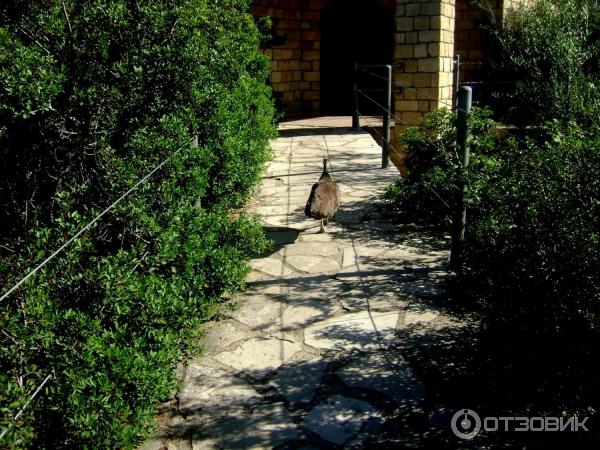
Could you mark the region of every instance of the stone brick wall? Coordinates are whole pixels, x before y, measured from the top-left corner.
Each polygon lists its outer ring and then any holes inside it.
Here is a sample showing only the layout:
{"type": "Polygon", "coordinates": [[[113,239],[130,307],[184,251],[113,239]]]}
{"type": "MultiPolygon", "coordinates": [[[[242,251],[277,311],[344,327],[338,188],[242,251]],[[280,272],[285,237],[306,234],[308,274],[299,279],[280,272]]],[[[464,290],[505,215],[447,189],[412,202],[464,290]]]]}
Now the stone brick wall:
{"type": "MultiPolygon", "coordinates": [[[[451,104],[453,95],[453,55],[460,54],[463,63],[461,77],[462,81],[482,80],[481,62],[485,60],[486,34],[482,28],[487,13],[473,0],[373,0],[379,5],[395,5],[395,18],[396,22],[394,60],[404,63],[404,69],[395,71],[395,82],[411,87],[395,95],[395,108],[400,120],[396,128],[398,134],[406,124],[417,124],[424,113],[451,104]]],[[[280,96],[287,113],[321,113],[321,10],[334,0],[254,0],[252,6],[254,15],[272,17],[274,22],[274,33],[282,40],[279,44],[265,51],[272,61],[272,83],[274,91],[280,96]]],[[[503,17],[508,9],[534,0],[486,0],[499,17],[503,17]]]]}
{"type": "Polygon", "coordinates": [[[487,34],[482,27],[486,19],[486,12],[475,2],[471,0],[456,0],[455,54],[461,55],[461,81],[476,81],[481,79],[482,75],[482,68],[485,57],[485,42],[487,38],[487,34]]]}
{"type": "Polygon", "coordinates": [[[485,81],[484,63],[488,49],[489,36],[485,26],[489,23],[489,15],[494,14],[499,20],[503,20],[510,9],[516,9],[531,3],[535,0],[456,0],[455,54],[461,54],[461,81],[467,82],[472,81],[485,81]]]}
{"type": "Polygon", "coordinates": [[[328,0],[253,0],[253,14],[257,16],[270,16],[274,23],[274,32],[284,43],[264,51],[272,59],[272,84],[274,91],[280,95],[288,113],[318,113],[320,108],[320,10],[328,0]]]}
{"type": "Polygon", "coordinates": [[[397,41],[395,59],[404,63],[404,69],[395,72],[395,81],[401,85],[405,85],[409,87],[396,95],[396,110],[403,123],[397,124],[396,131],[401,131],[403,125],[418,123],[423,114],[439,107],[445,106],[452,101],[454,41],[454,0],[431,1],[427,0],[398,0],[397,14],[397,41]]]}

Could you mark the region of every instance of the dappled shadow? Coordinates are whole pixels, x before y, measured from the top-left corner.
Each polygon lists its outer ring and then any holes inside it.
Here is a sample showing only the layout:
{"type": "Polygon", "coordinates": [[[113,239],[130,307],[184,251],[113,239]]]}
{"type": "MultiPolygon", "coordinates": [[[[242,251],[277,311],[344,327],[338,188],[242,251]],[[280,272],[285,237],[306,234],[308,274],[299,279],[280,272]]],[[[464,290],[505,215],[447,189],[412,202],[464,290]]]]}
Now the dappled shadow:
{"type": "MultiPolygon", "coordinates": [[[[274,243],[263,259],[252,262],[254,269],[245,293],[235,298],[239,308],[231,312],[212,329],[208,356],[190,365],[172,417],[166,418],[160,439],[181,437],[196,448],[343,448],[370,448],[381,443],[376,436],[384,436],[397,447],[421,447],[431,430],[438,430],[436,407],[449,400],[436,394],[441,382],[417,355],[425,355],[456,341],[463,328],[460,318],[444,307],[447,302],[445,283],[449,244],[445,236],[388,223],[379,194],[395,177],[394,171],[380,171],[380,155],[370,150],[362,153],[350,135],[365,136],[346,127],[298,128],[291,122],[280,131],[281,137],[349,136],[348,142],[337,142],[331,169],[342,190],[342,206],[324,235],[312,234],[319,222],[304,217],[302,200],[319,173],[307,138],[304,150],[295,154],[290,144],[289,157],[294,157],[295,169],[285,167],[287,154],[273,165],[273,172],[264,178],[263,184],[274,197],[271,205],[266,193],[259,208],[267,237],[274,243]]],[[[315,143],[315,152],[329,151],[326,142],[315,143]]]]}
{"type": "Polygon", "coordinates": [[[332,231],[332,236],[336,239],[358,239],[362,241],[371,243],[384,242],[390,244],[402,244],[413,247],[424,255],[431,252],[450,251],[450,238],[445,232],[435,229],[429,229],[413,225],[398,224],[388,219],[387,205],[374,191],[371,196],[364,198],[353,198],[342,193],[342,204],[333,221],[342,224],[341,229],[332,231]]]}
{"type": "MultiPolygon", "coordinates": [[[[574,414],[553,397],[549,403],[539,402],[539,390],[523,384],[530,374],[515,372],[511,367],[514,363],[514,356],[498,360],[499,355],[489,352],[491,348],[481,340],[482,334],[477,324],[471,323],[463,326],[441,329],[433,333],[416,334],[407,332],[400,334],[401,352],[422,381],[428,394],[420,413],[410,425],[410,430],[423,436],[418,448],[433,449],[529,448],[534,449],[565,448],[598,449],[598,422],[593,411],[580,411],[580,415],[591,417],[588,423],[590,432],[570,433],[509,433],[500,431],[481,434],[471,441],[458,440],[450,430],[451,419],[455,412],[464,408],[475,410],[481,417],[545,416],[556,417],[574,414]],[[505,364],[504,369],[499,369],[498,364],[505,364]]],[[[405,421],[399,416],[396,420],[388,422],[376,437],[367,442],[367,447],[398,448],[389,444],[402,438],[399,430],[405,421]]],[[[540,378],[537,386],[542,387],[540,378]]]]}
{"type": "Polygon", "coordinates": [[[227,404],[222,404],[222,414],[218,416],[210,416],[196,415],[183,417],[179,416],[173,417],[178,424],[163,427],[159,433],[155,434],[152,440],[164,444],[153,448],[174,448],[169,443],[182,442],[182,446],[177,448],[190,448],[209,449],[216,448],[237,449],[260,448],[299,448],[294,445],[294,441],[300,441],[300,428],[294,423],[289,413],[280,405],[264,402],[246,411],[230,410],[227,404]]]}
{"type": "Polygon", "coordinates": [[[306,343],[317,348],[327,350],[336,350],[357,349],[364,350],[388,346],[393,339],[395,331],[398,326],[402,326],[402,322],[405,315],[404,311],[365,311],[361,312],[350,313],[321,322],[312,327],[308,327],[305,331],[306,343]]]}
{"type": "MultiPolygon", "coordinates": [[[[309,445],[319,448],[345,448],[350,439],[365,449],[379,444],[385,448],[397,448],[399,442],[420,448],[452,448],[457,442],[449,428],[451,415],[478,394],[464,389],[464,364],[459,364],[460,355],[453,350],[472,334],[471,328],[441,327],[436,329],[426,328],[416,338],[411,333],[410,345],[395,346],[393,342],[385,344],[386,351],[357,349],[336,349],[312,360],[285,362],[266,376],[260,371],[247,370],[242,373],[231,372],[225,377],[220,372],[214,381],[201,377],[196,380],[199,386],[208,386],[209,393],[197,402],[163,417],[165,425],[155,438],[161,440],[183,439],[199,448],[211,448],[209,444],[218,442],[220,448],[249,448],[254,445],[276,448],[298,448],[309,445]],[[231,395],[221,395],[213,390],[216,383],[220,392],[233,391],[231,395]],[[450,348],[450,354],[437,355],[445,348],[450,348]],[[448,396],[448,391],[458,387],[462,389],[448,396]],[[433,355],[437,358],[424,361],[433,355]]],[[[372,338],[371,331],[361,332],[364,336],[354,338],[360,341],[372,338]]],[[[461,346],[467,354],[462,360],[467,360],[471,343],[461,346]]]]}
{"type": "MultiPolygon", "coordinates": [[[[248,366],[239,371],[228,369],[235,382],[225,383],[227,389],[243,391],[229,400],[212,394],[219,405],[213,413],[203,400],[194,407],[181,410],[187,414],[167,430],[162,438],[183,436],[200,447],[214,441],[227,448],[246,448],[255,444],[292,449],[310,445],[318,448],[341,448],[351,439],[366,447],[395,443],[420,446],[432,434],[438,436],[432,442],[451,442],[448,417],[440,414],[438,391],[441,381],[411,361],[415,346],[423,354],[456,342],[461,328],[457,322],[448,321],[444,310],[432,308],[444,295],[443,291],[431,292],[426,283],[444,283],[436,278],[429,280],[430,273],[443,274],[446,268],[447,244],[435,237],[412,230],[401,234],[393,224],[374,222],[371,216],[350,226],[337,224],[330,232],[334,242],[355,242],[357,262],[330,274],[296,274],[249,282],[246,294],[237,300],[242,304],[261,303],[269,313],[259,325],[248,328],[254,332],[265,332],[272,350],[272,366],[259,369],[248,366]],[[301,328],[305,344],[312,349],[311,360],[294,360],[284,346],[302,339],[295,332],[301,328]],[[361,254],[360,245],[377,247],[379,242],[382,250],[375,254],[361,254]],[[258,395],[256,402],[250,394],[250,402],[242,394],[249,389],[258,395]],[[377,436],[386,436],[383,442],[377,436]]],[[[279,239],[277,250],[296,241],[296,229],[268,227],[268,234],[279,239]]],[[[241,344],[239,340],[221,350],[230,352],[241,344]]],[[[454,371],[439,367],[448,378],[452,378],[454,371]]],[[[248,313],[243,312],[235,319],[243,322],[248,313]]]]}
{"type": "MultiPolygon", "coordinates": [[[[339,183],[341,188],[345,186],[357,190],[364,189],[370,191],[373,195],[373,183],[379,183],[383,186],[394,181],[396,174],[393,170],[381,170],[381,156],[377,154],[367,156],[356,154],[350,150],[343,154],[332,152],[328,155],[330,159],[329,169],[335,181],[339,183]]],[[[303,157],[295,155],[294,159],[300,166],[293,170],[276,166],[262,177],[263,180],[279,180],[283,183],[288,183],[292,185],[307,184],[311,181],[316,182],[322,172],[322,161],[321,157],[307,156],[303,157]]],[[[280,188],[285,191],[286,185],[281,183],[280,188]]],[[[325,154],[325,148],[321,148],[323,154],[325,154]]]]}
{"type": "MultiPolygon", "coordinates": [[[[322,168],[321,170],[317,170],[301,172],[285,173],[278,173],[267,175],[262,177],[262,179],[280,179],[298,177],[310,175],[312,176],[316,176],[317,180],[322,172],[322,168]]],[[[377,171],[382,169],[376,166],[367,168],[361,167],[356,167],[354,168],[343,166],[343,168],[335,170],[333,173],[338,179],[340,179],[340,175],[348,173],[357,172],[363,173],[364,172],[377,171]]],[[[344,179],[347,181],[351,181],[353,180],[349,177],[344,179]]]]}
{"type": "Polygon", "coordinates": [[[298,238],[299,233],[298,230],[292,228],[271,226],[265,225],[263,229],[266,238],[271,244],[270,248],[258,257],[266,257],[277,252],[286,245],[293,244],[298,238]]]}
{"type": "MultiPolygon", "coordinates": [[[[312,274],[307,273],[265,277],[248,283],[249,296],[259,294],[262,299],[284,303],[285,307],[280,310],[280,314],[252,329],[269,329],[292,330],[343,312],[351,312],[370,308],[375,311],[405,308],[430,308],[434,311],[449,313],[454,312],[447,308],[450,304],[445,297],[446,275],[449,243],[442,238],[413,230],[406,232],[393,224],[373,221],[371,215],[360,206],[360,202],[349,205],[349,215],[356,213],[356,219],[344,224],[337,223],[328,228],[333,241],[349,248],[350,252],[344,251],[344,266],[329,273],[312,274]],[[381,247],[375,255],[361,254],[361,248],[374,249],[381,247]],[[355,260],[349,264],[345,262],[347,255],[355,260]],[[360,247],[352,251],[352,246],[360,247]]],[[[276,233],[281,231],[292,237],[295,229],[269,228],[276,233]]],[[[285,267],[286,257],[284,252],[280,257],[285,267]]]]}

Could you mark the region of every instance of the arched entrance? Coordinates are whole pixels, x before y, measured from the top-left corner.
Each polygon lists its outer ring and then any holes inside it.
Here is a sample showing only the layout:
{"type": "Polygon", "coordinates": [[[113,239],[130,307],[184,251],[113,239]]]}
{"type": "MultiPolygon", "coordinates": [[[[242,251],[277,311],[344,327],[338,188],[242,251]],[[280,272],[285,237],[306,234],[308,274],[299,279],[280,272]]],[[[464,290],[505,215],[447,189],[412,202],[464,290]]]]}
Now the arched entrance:
{"type": "MultiPolygon", "coordinates": [[[[335,0],[321,10],[321,109],[323,113],[350,115],[352,111],[352,77],[354,61],[372,64],[391,63],[393,59],[395,22],[395,0],[335,0]]],[[[362,88],[384,88],[386,83],[373,77],[363,76],[360,83],[362,88]]],[[[362,114],[382,114],[369,100],[360,99],[360,109],[362,114]]],[[[383,93],[372,93],[373,99],[385,105],[383,93]]]]}

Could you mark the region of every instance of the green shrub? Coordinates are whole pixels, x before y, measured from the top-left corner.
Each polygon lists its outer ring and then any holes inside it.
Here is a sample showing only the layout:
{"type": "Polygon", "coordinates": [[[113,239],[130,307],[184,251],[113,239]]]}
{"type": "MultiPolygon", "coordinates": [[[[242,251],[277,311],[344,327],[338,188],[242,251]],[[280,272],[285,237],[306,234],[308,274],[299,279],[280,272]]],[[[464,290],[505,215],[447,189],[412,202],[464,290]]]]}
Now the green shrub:
{"type": "Polygon", "coordinates": [[[497,147],[497,166],[480,192],[481,197],[468,213],[463,276],[459,281],[463,296],[478,302],[481,307],[482,351],[490,357],[489,370],[497,374],[496,383],[515,394],[513,382],[532,403],[551,405],[551,409],[567,407],[583,410],[600,402],[596,373],[593,363],[598,357],[600,306],[600,179],[600,130],[583,130],[574,124],[566,129],[557,126],[552,128],[540,140],[511,141],[497,147]]]}
{"type": "Polygon", "coordinates": [[[113,0],[48,2],[29,0],[0,5],[0,221],[0,283],[3,292],[159,163],[171,157],[170,161],[0,306],[0,429],[9,429],[0,446],[50,448],[132,448],[152,425],[155,405],[167,399],[176,384],[173,369],[179,358],[194,349],[201,323],[213,314],[213,307],[224,295],[242,287],[247,269],[244,260],[264,250],[266,245],[261,228],[238,211],[248,197],[269,155],[268,140],[274,135],[273,108],[266,82],[269,70],[267,60],[258,51],[260,38],[245,0],[185,0],[178,2],[113,0]],[[48,373],[54,377],[16,424],[10,420],[48,373]],[[199,146],[190,145],[191,134],[198,135],[199,146]]]}
{"type": "Polygon", "coordinates": [[[594,328],[597,324],[600,295],[600,218],[600,133],[599,128],[584,130],[573,124],[566,129],[554,125],[541,140],[513,141],[497,147],[495,170],[490,175],[469,220],[466,265],[470,285],[484,302],[487,315],[497,324],[502,323],[511,328],[524,327],[512,333],[566,338],[576,332],[594,328]]]}
{"type": "MultiPolygon", "coordinates": [[[[470,133],[472,156],[467,180],[467,222],[462,266],[452,284],[453,300],[479,306],[481,328],[475,339],[478,362],[471,363],[477,379],[499,398],[494,408],[522,409],[527,416],[533,409],[552,413],[574,411],[584,416],[592,416],[600,401],[595,364],[600,346],[600,182],[600,108],[598,91],[600,18],[597,2],[570,0],[543,0],[508,17],[507,25],[499,31],[498,74],[502,81],[516,80],[518,93],[493,113],[517,126],[517,131],[508,129],[509,137],[503,139],[487,116],[472,119],[470,133]]],[[[437,111],[424,118],[422,128],[409,129],[401,139],[408,152],[408,175],[388,188],[386,196],[399,220],[432,224],[450,229],[449,223],[456,205],[460,173],[455,143],[454,118],[448,111],[437,111]]]]}
{"type": "MultiPolygon", "coordinates": [[[[594,374],[590,366],[597,356],[598,330],[600,323],[600,150],[600,126],[583,128],[575,124],[565,126],[557,121],[549,124],[534,137],[497,139],[488,131],[483,145],[475,145],[467,181],[469,188],[466,232],[462,267],[456,284],[455,299],[478,305],[483,333],[478,337],[485,343],[482,353],[488,354],[501,384],[504,376],[517,378],[528,395],[542,394],[558,402],[600,402],[600,396],[593,399],[589,395],[598,395],[594,374]]],[[[391,185],[386,195],[399,219],[445,226],[450,231],[451,210],[456,208],[457,185],[460,175],[455,149],[451,142],[453,116],[445,111],[438,111],[425,118],[423,128],[409,130],[403,139],[409,146],[409,176],[391,185]],[[445,198],[451,208],[441,208],[433,190],[445,198]],[[440,136],[448,136],[445,144],[436,145],[440,136]]]]}
{"type": "MultiPolygon", "coordinates": [[[[468,210],[464,276],[469,279],[469,290],[491,310],[488,316],[494,320],[513,323],[530,321],[531,329],[540,334],[556,334],[562,323],[584,319],[589,327],[593,326],[600,293],[599,278],[594,275],[600,272],[600,126],[584,129],[574,123],[565,128],[559,122],[549,123],[536,137],[500,139],[487,111],[476,111],[470,120],[471,163],[466,181],[469,187],[467,197],[468,210]]],[[[407,176],[399,179],[387,189],[385,196],[398,220],[443,226],[449,230],[452,214],[456,210],[460,183],[460,166],[455,144],[454,116],[446,110],[437,110],[425,117],[421,128],[409,128],[400,140],[407,146],[407,176]]]]}
{"type": "MultiPolygon", "coordinates": [[[[420,127],[409,127],[400,138],[400,143],[406,150],[406,160],[407,174],[388,187],[384,196],[398,221],[426,224],[449,228],[457,205],[461,182],[460,163],[456,142],[455,115],[446,109],[438,109],[424,117],[420,127]]],[[[487,166],[494,163],[488,158],[494,144],[494,122],[490,119],[491,111],[476,109],[469,119],[469,143],[471,151],[472,171],[487,172],[487,166]]],[[[474,184],[472,192],[477,194],[477,188],[474,184]]]]}
{"type": "Polygon", "coordinates": [[[598,82],[600,70],[600,6],[596,0],[538,0],[509,13],[505,20],[493,27],[494,47],[489,53],[494,70],[492,76],[503,82],[510,80],[518,84],[513,95],[503,96],[494,111],[503,118],[520,125],[535,124],[556,119],[566,122],[573,120],[589,124],[600,121],[600,86],[598,82]]]}

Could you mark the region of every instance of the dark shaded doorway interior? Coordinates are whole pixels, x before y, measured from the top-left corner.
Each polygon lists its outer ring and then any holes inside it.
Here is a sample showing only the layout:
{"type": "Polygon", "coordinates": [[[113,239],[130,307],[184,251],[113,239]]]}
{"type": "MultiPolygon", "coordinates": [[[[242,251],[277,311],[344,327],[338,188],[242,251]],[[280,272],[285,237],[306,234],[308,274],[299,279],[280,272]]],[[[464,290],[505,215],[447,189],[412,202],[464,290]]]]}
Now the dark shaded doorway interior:
{"type": "MultiPolygon", "coordinates": [[[[322,9],[321,20],[321,109],[324,114],[339,115],[350,115],[352,111],[352,82],[354,62],[369,64],[387,64],[393,62],[395,1],[377,0],[335,0],[322,9]]],[[[384,80],[362,73],[359,79],[359,86],[365,90],[382,89],[386,86],[384,80]]],[[[359,101],[361,114],[380,115],[382,110],[361,95],[359,101]]],[[[369,96],[381,104],[385,104],[385,96],[383,92],[368,92],[369,96]]],[[[380,75],[386,74],[382,69],[368,69],[380,75]]]]}

